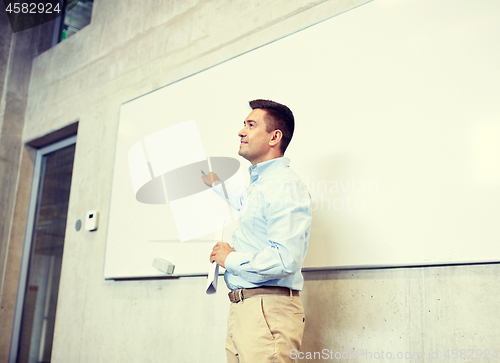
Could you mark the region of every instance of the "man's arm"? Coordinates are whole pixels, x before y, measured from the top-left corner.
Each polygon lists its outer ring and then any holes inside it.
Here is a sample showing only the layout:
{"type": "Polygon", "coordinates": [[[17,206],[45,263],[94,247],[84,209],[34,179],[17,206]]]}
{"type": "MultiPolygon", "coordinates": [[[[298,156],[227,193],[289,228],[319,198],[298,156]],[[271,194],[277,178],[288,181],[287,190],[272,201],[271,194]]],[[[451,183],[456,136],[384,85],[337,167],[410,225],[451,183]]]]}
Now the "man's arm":
{"type": "Polygon", "coordinates": [[[294,274],[300,270],[306,251],[305,243],[308,239],[312,220],[310,195],[306,190],[302,190],[297,186],[294,190],[289,190],[286,194],[277,192],[271,193],[272,199],[267,206],[267,241],[270,245],[260,251],[253,253],[230,252],[224,262],[227,271],[240,276],[247,281],[254,283],[259,283],[270,280],[286,277],[294,274]]]}
{"type": "Polygon", "coordinates": [[[229,183],[224,183],[223,185],[217,174],[211,172],[207,175],[202,175],[202,178],[206,185],[211,187],[220,197],[229,202],[232,207],[239,211],[241,208],[245,199],[246,193],[246,187],[233,185],[229,183]]]}

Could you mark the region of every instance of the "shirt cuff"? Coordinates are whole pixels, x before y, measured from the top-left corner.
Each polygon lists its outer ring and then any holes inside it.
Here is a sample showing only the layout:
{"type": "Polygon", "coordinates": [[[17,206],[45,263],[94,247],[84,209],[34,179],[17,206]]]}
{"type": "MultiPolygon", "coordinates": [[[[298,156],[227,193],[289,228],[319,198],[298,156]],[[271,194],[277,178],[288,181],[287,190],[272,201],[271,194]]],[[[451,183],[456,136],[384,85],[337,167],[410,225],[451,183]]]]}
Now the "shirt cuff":
{"type": "Polygon", "coordinates": [[[225,267],[226,270],[230,273],[237,275],[240,273],[240,267],[242,263],[249,261],[250,257],[253,254],[251,253],[232,252],[228,254],[224,263],[225,267]]]}

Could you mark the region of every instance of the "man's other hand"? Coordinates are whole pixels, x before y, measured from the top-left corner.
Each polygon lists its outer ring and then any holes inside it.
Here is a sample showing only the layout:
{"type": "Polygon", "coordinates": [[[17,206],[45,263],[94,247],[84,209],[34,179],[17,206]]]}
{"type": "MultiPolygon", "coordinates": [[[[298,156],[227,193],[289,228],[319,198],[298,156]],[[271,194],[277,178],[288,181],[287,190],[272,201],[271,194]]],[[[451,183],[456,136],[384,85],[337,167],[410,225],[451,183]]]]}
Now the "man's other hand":
{"type": "Polygon", "coordinates": [[[202,175],[202,178],[204,182],[207,186],[211,187],[214,182],[216,181],[220,181],[220,178],[215,173],[211,172],[207,175],[202,175]]]}
{"type": "Polygon", "coordinates": [[[225,268],[225,261],[227,257],[231,252],[235,251],[228,243],[224,242],[218,242],[213,248],[213,249],[210,256],[210,263],[215,262],[222,267],[225,268]]]}

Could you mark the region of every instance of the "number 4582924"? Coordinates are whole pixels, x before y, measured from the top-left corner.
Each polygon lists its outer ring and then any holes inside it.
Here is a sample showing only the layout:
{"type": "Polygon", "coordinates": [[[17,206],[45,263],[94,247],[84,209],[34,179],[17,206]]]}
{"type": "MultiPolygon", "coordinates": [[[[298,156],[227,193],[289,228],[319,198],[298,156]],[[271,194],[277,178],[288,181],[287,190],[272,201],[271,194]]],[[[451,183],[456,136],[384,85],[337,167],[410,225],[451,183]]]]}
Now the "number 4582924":
{"type": "Polygon", "coordinates": [[[19,14],[20,13],[26,14],[47,13],[59,13],[61,12],[60,8],[60,4],[58,3],[54,6],[50,3],[9,3],[6,9],[6,12],[11,13],[19,14]]]}

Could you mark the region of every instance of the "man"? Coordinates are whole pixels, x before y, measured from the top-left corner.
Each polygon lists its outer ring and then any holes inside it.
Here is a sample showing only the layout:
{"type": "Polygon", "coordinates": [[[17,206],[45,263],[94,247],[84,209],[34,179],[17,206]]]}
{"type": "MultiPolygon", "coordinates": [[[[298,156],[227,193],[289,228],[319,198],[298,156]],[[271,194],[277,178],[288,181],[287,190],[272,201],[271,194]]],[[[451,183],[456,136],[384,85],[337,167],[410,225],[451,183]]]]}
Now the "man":
{"type": "MultiPolygon", "coordinates": [[[[228,317],[226,346],[227,362],[263,363],[268,362],[292,362],[291,350],[300,350],[305,321],[303,308],[299,292],[303,286],[301,268],[308,246],[311,224],[311,197],[305,185],[289,166],[290,160],[283,155],[292,137],[294,129],[294,116],[287,106],[272,101],[254,100],[249,103],[252,111],[245,120],[243,129],[237,134],[241,140],[238,154],[251,162],[250,172],[251,184],[245,191],[225,184],[230,202],[240,213],[239,223],[233,233],[233,247],[222,241],[214,246],[210,259],[226,269],[224,279],[230,291],[231,306],[228,317]]],[[[211,173],[203,178],[204,182],[224,198],[223,188],[216,174],[211,173]]]]}

